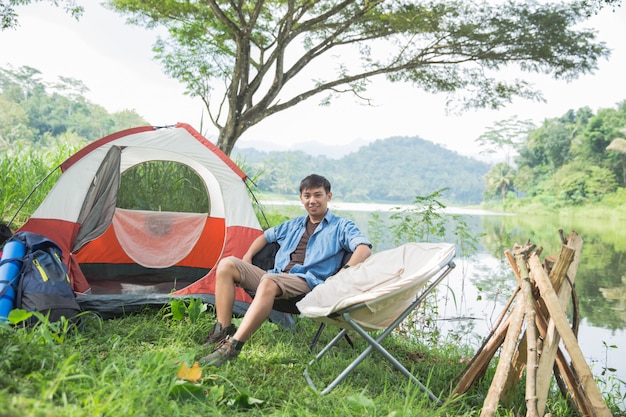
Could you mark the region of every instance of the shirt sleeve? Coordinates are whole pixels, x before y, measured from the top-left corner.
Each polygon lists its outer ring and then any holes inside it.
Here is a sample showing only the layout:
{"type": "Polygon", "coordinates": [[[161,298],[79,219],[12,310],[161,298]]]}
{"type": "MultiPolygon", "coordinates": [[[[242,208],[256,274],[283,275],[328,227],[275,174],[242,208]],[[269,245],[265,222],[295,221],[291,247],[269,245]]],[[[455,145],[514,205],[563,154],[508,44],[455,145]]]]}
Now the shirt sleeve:
{"type": "Polygon", "coordinates": [[[264,231],[264,235],[267,242],[270,243],[277,242],[276,232],[276,228],[274,227],[270,227],[264,231]]]}
{"type": "Polygon", "coordinates": [[[348,245],[345,249],[353,253],[359,245],[364,244],[371,248],[372,245],[368,238],[362,233],[358,227],[354,222],[350,220],[346,220],[346,223],[343,228],[345,238],[344,241],[348,245]]]}

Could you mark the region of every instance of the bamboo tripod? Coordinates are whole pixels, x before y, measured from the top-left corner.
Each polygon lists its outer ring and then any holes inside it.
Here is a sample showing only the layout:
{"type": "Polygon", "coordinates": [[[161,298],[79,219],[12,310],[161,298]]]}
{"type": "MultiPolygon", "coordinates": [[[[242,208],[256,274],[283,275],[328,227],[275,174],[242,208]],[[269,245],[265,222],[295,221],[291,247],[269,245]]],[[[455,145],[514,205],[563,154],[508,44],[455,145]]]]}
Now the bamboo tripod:
{"type": "Polygon", "coordinates": [[[597,386],[580,348],[575,331],[578,320],[574,318],[575,326],[571,326],[565,314],[571,298],[576,305],[574,283],[583,242],[578,233],[572,232],[566,239],[560,230],[562,245],[557,258],[546,257],[544,265],[539,258],[541,250],[529,242],[524,246],[515,245],[513,254],[509,251],[504,252],[518,281],[518,285],[494,328],[459,378],[453,393],[460,394],[467,392],[474,383],[483,376],[496,351],[502,348],[495,374],[482,408],[480,417],[489,417],[494,415],[501,400],[511,389],[519,384],[525,368],[526,372],[525,392],[527,417],[544,416],[553,373],[561,393],[570,399],[581,415],[595,417],[612,416],[597,386]],[[571,359],[569,364],[559,345],[561,340],[571,359]],[[516,300],[510,314],[505,315],[516,300]]]}

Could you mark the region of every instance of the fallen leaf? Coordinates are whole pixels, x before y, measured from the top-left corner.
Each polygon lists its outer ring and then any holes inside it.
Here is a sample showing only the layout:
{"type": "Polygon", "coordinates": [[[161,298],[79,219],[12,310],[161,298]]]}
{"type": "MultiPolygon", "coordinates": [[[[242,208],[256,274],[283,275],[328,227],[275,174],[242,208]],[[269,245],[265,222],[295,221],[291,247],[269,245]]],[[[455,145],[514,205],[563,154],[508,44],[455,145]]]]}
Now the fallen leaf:
{"type": "Polygon", "coordinates": [[[202,370],[200,367],[198,362],[194,363],[190,369],[185,361],[183,362],[179,368],[177,375],[177,378],[180,379],[196,383],[198,382],[202,375],[202,370]]]}

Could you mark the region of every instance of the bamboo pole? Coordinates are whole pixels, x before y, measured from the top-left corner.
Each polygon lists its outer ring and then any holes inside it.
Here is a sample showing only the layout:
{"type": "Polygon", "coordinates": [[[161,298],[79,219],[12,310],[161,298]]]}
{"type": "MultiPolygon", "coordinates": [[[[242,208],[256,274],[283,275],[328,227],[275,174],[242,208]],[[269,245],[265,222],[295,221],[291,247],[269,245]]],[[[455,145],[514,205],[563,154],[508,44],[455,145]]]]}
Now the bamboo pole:
{"type": "MultiPolygon", "coordinates": [[[[505,403],[509,403],[513,400],[516,393],[516,389],[520,382],[523,376],[527,361],[527,349],[528,349],[526,332],[524,331],[520,340],[512,361],[510,371],[508,375],[507,380],[503,389],[503,396],[501,401],[505,403]]],[[[519,301],[522,302],[523,298],[519,301]]]]}
{"type": "MultiPolygon", "coordinates": [[[[568,239],[568,243],[561,248],[559,255],[550,273],[550,280],[556,292],[558,290],[558,304],[562,311],[566,311],[573,290],[572,286],[575,280],[583,242],[579,235],[572,231],[568,239]],[[565,276],[569,276],[569,281],[565,280],[565,276]],[[569,284],[563,285],[564,281],[569,284]]],[[[538,409],[540,416],[544,413],[548,397],[551,379],[550,372],[553,368],[555,359],[560,341],[560,337],[555,328],[554,321],[550,318],[544,339],[544,348],[539,362],[538,375],[538,409]]],[[[574,399],[580,409],[580,399],[574,399]]],[[[544,316],[549,317],[545,309],[544,316]]]]}
{"type": "MultiPolygon", "coordinates": [[[[570,406],[577,408],[582,415],[588,416],[592,416],[591,405],[576,377],[565,356],[558,345],[556,347],[556,364],[554,364],[552,370],[555,376],[556,381],[563,396],[570,402],[570,406]]],[[[541,311],[538,309],[537,322],[541,335],[545,340],[548,330],[548,321],[541,311]]],[[[545,399],[544,402],[544,410],[539,410],[539,415],[544,415],[545,407],[545,399]]],[[[541,394],[540,388],[538,385],[538,393],[541,394]]],[[[547,391],[545,394],[547,399],[547,391]]]]}
{"type": "Polygon", "coordinates": [[[524,305],[526,329],[527,356],[526,377],[526,384],[525,397],[528,417],[535,417],[538,415],[537,404],[536,375],[537,371],[537,331],[535,321],[536,314],[534,304],[533,290],[526,261],[526,253],[522,251],[515,254],[516,265],[520,275],[524,305]]]}
{"type": "Polygon", "coordinates": [[[489,417],[495,414],[510,368],[510,364],[517,347],[517,342],[521,331],[525,308],[523,302],[517,302],[511,315],[511,320],[504,341],[497,368],[491,385],[481,411],[480,417],[489,417]]]}
{"type": "MultiPolygon", "coordinates": [[[[525,331],[519,343],[518,348],[514,357],[514,361],[511,366],[512,368],[507,380],[506,385],[504,390],[505,394],[505,402],[509,399],[509,394],[513,393],[515,388],[521,380],[528,359],[527,354],[528,347],[527,340],[527,335],[525,331]]],[[[520,286],[522,286],[522,280],[516,261],[510,251],[511,250],[505,250],[504,254],[508,261],[520,286]]]]}
{"type": "Polygon", "coordinates": [[[485,339],[483,343],[468,365],[461,374],[461,378],[457,375],[454,379],[459,381],[453,391],[454,394],[459,395],[465,393],[479,378],[483,376],[489,363],[503,342],[509,326],[511,316],[509,315],[501,328],[500,326],[510,307],[519,292],[518,286],[510,298],[490,333],[485,339]]]}
{"type": "Polygon", "coordinates": [[[588,397],[591,403],[593,415],[598,417],[611,416],[611,413],[606,404],[594,380],[591,372],[581,351],[576,338],[568,323],[565,312],[561,309],[557,294],[556,294],[548,276],[542,266],[538,256],[534,253],[529,259],[529,265],[532,276],[541,293],[554,324],[556,330],[560,335],[571,358],[573,366],[588,397]]]}

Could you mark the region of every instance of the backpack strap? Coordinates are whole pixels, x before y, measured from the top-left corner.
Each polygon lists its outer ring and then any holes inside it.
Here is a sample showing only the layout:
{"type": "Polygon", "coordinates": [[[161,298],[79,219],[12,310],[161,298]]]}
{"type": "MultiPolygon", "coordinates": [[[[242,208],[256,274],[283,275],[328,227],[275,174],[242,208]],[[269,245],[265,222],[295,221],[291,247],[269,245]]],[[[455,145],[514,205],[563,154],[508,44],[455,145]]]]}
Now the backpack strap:
{"type": "Polygon", "coordinates": [[[14,261],[22,262],[23,264],[23,258],[6,258],[1,260],[0,261],[0,266],[1,266],[9,262],[14,261]]]}
{"type": "Polygon", "coordinates": [[[4,286],[0,292],[0,300],[8,290],[8,289],[10,285],[8,285],[12,282],[8,280],[0,280],[0,284],[8,284],[4,286]]]}
{"type": "MultiPolygon", "coordinates": [[[[18,309],[22,308],[22,299],[24,291],[24,280],[20,278],[17,283],[16,290],[15,288],[16,296],[15,300],[16,308],[18,309]]],[[[22,264],[20,270],[19,275],[22,275],[24,269],[27,262],[32,262],[32,252],[28,251],[24,258],[22,258],[22,264]]]]}

